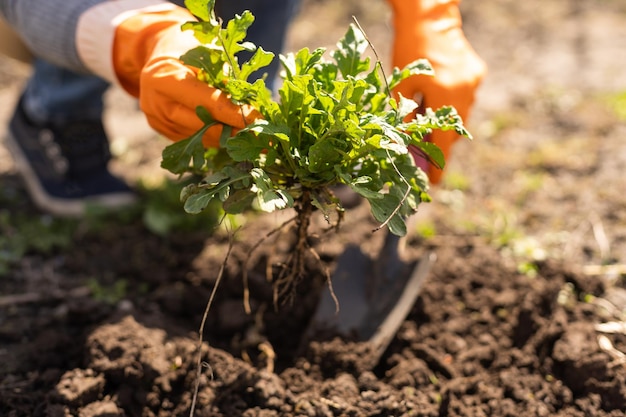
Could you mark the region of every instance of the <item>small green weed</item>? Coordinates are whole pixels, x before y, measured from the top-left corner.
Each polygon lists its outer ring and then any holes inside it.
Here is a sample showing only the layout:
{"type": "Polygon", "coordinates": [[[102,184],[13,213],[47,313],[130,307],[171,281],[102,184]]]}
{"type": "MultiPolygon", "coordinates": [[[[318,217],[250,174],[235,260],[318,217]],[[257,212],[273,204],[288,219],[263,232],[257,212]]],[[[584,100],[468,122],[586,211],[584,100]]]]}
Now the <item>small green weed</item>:
{"type": "Polygon", "coordinates": [[[446,174],[444,178],[444,187],[448,189],[456,189],[464,192],[468,190],[470,186],[471,181],[466,175],[459,171],[450,170],[446,174]]]}
{"type": "Polygon", "coordinates": [[[110,286],[103,286],[97,279],[91,279],[87,282],[87,286],[91,291],[93,299],[112,305],[117,303],[126,297],[128,290],[128,281],[124,279],[118,279],[110,286]]]}
{"type": "MultiPolygon", "coordinates": [[[[209,233],[216,229],[223,214],[218,202],[211,203],[209,207],[200,214],[192,215],[181,210],[180,191],[188,183],[167,179],[156,186],[149,187],[139,183],[140,202],[133,206],[113,211],[94,206],[90,206],[82,219],[65,219],[19,211],[15,209],[0,209],[0,277],[5,276],[16,263],[29,253],[48,255],[57,252],[70,250],[77,235],[88,234],[95,237],[110,230],[112,226],[119,227],[140,222],[151,232],[160,236],[166,236],[174,232],[196,232],[209,233]]],[[[23,196],[0,196],[0,200],[8,207],[17,207],[23,196]]]]}
{"type": "Polygon", "coordinates": [[[626,91],[622,91],[606,96],[604,101],[606,102],[608,106],[615,114],[621,121],[626,121],[626,91]]]}
{"type": "Polygon", "coordinates": [[[431,238],[437,235],[436,225],[433,221],[428,220],[422,221],[417,223],[415,227],[415,231],[417,235],[421,236],[422,238],[427,239],[431,238]]]}
{"type": "Polygon", "coordinates": [[[56,250],[64,250],[71,246],[73,235],[78,223],[76,220],[58,219],[48,216],[30,216],[19,213],[14,213],[8,210],[0,210],[0,277],[6,275],[12,265],[20,261],[27,253],[34,252],[45,254],[49,254],[56,250]]]}

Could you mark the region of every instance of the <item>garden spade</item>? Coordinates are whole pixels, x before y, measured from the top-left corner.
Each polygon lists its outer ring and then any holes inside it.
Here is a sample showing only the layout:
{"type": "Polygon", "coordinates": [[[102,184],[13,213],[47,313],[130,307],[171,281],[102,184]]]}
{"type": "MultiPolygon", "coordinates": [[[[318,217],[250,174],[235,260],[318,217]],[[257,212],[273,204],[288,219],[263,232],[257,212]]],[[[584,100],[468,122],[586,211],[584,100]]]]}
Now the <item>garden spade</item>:
{"type": "Polygon", "coordinates": [[[400,258],[399,251],[400,237],[387,232],[383,245],[376,259],[371,259],[356,245],[349,245],[339,258],[331,280],[332,290],[324,291],[308,330],[309,340],[317,335],[330,333],[361,341],[371,342],[375,362],[372,366],[376,365],[414,304],[420,292],[423,283],[436,257],[434,253],[428,253],[417,262],[405,262],[400,258]]]}

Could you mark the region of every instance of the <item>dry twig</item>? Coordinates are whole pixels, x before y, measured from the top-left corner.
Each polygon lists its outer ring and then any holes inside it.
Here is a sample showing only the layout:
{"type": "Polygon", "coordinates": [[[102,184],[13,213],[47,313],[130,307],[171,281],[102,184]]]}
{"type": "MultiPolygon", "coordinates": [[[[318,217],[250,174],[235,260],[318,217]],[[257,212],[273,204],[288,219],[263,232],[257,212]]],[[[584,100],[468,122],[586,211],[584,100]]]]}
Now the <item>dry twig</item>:
{"type": "Polygon", "coordinates": [[[196,349],[197,350],[196,379],[191,407],[190,410],[190,417],[193,417],[198,394],[203,365],[202,360],[202,349],[204,329],[208,315],[216,294],[218,288],[224,273],[225,268],[233,247],[234,232],[229,237],[229,242],[228,249],[221,266],[204,312],[199,329],[198,341],[196,349]]]}
{"type": "Polygon", "coordinates": [[[2,296],[0,296],[0,307],[4,307],[15,306],[21,304],[35,303],[49,301],[60,301],[69,299],[82,298],[91,295],[91,291],[88,287],[82,286],[66,290],[54,290],[50,292],[34,292],[19,294],[13,294],[2,296]]]}

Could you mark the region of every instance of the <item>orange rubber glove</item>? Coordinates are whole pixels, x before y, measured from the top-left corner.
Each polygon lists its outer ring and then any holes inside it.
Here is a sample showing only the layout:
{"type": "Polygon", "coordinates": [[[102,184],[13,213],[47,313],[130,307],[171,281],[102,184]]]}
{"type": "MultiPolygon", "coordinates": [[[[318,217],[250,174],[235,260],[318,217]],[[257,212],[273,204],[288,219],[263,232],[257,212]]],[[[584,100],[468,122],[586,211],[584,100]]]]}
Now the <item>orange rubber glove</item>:
{"type": "MultiPolygon", "coordinates": [[[[421,97],[421,106],[435,109],[449,105],[455,107],[462,119],[466,120],[474,100],[474,93],[486,72],[486,65],[473,49],[463,34],[461,16],[458,7],[460,0],[388,0],[394,12],[393,17],[395,36],[393,48],[393,65],[402,68],[418,58],[427,58],[435,70],[435,76],[413,76],[403,81],[394,91],[414,100],[421,97]]],[[[450,154],[452,146],[460,136],[454,131],[434,131],[430,140],[440,148],[447,160],[450,154]]],[[[428,164],[426,171],[432,184],[440,183],[443,171],[432,164],[428,164]]],[[[415,163],[422,165],[418,159],[424,156],[418,156],[415,163]]]]}
{"type": "MultiPolygon", "coordinates": [[[[195,112],[197,106],[204,106],[219,123],[209,128],[203,139],[205,146],[218,148],[220,136],[225,124],[239,130],[262,116],[250,106],[240,106],[233,103],[225,93],[198,80],[194,69],[184,65],[178,58],[199,44],[190,31],[180,31],[182,23],[196,19],[186,9],[158,1],[140,0],[118,0],[113,2],[105,2],[101,7],[104,13],[95,8],[82,27],[90,22],[108,20],[113,30],[111,44],[111,64],[115,79],[110,81],[119,83],[129,94],[139,98],[139,104],[151,127],[168,138],[175,141],[189,137],[204,125],[195,112]],[[108,10],[116,4],[125,6],[128,10],[108,10]],[[148,3],[154,4],[138,9],[133,7],[148,3]]],[[[89,50],[87,46],[86,63],[89,68],[89,50]]],[[[89,34],[94,30],[84,29],[89,34]]],[[[80,50],[80,37],[77,41],[80,50]]],[[[91,67],[98,66],[96,61],[91,67]]]]}

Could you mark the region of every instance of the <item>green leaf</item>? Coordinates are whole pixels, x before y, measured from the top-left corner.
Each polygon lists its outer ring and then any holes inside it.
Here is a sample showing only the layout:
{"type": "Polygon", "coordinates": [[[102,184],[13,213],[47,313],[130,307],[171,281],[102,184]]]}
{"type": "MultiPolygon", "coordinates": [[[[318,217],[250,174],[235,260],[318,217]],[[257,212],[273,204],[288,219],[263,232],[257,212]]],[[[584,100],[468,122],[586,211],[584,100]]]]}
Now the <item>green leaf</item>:
{"type": "Polygon", "coordinates": [[[241,189],[243,190],[238,190],[230,194],[228,198],[223,202],[223,208],[226,213],[233,214],[237,214],[243,212],[250,207],[256,196],[256,195],[247,189],[241,189]]]}
{"type": "Polygon", "coordinates": [[[418,103],[411,99],[406,98],[399,94],[398,113],[398,119],[403,120],[407,116],[413,113],[418,107],[418,103]]]}
{"type": "Polygon", "coordinates": [[[219,171],[214,173],[210,174],[203,178],[202,183],[205,186],[214,187],[218,185],[222,181],[230,178],[227,172],[222,171],[219,171]]]}
{"type": "Polygon", "coordinates": [[[394,68],[391,76],[388,82],[390,89],[394,89],[400,82],[407,78],[411,76],[419,75],[434,76],[435,73],[430,63],[425,59],[419,59],[410,63],[402,69],[394,68]]]}
{"type": "Polygon", "coordinates": [[[197,115],[201,121],[207,125],[207,127],[209,127],[217,122],[206,108],[202,106],[197,106],[195,110],[197,115]]]}
{"type": "Polygon", "coordinates": [[[203,46],[212,51],[223,51],[223,47],[219,43],[219,35],[221,27],[217,21],[193,21],[184,23],[181,27],[182,30],[189,30],[193,32],[195,37],[203,46]]]}
{"type": "MultiPolygon", "coordinates": [[[[290,80],[297,72],[297,66],[294,53],[290,53],[286,55],[279,55],[279,60],[285,71],[285,79],[290,80]]],[[[305,50],[305,49],[302,49],[301,52],[305,50]]]]}
{"type": "Polygon", "coordinates": [[[250,173],[254,182],[254,186],[250,189],[256,194],[260,209],[267,212],[272,212],[278,209],[282,209],[293,206],[293,198],[286,192],[275,187],[267,174],[262,170],[257,168],[253,168],[250,173]]]}
{"type": "Polygon", "coordinates": [[[224,90],[227,91],[230,97],[233,102],[243,104],[251,101],[254,99],[256,92],[252,85],[246,81],[237,79],[233,79],[224,86],[224,90]]]}
{"type": "Polygon", "coordinates": [[[445,106],[440,108],[435,111],[435,115],[438,120],[438,127],[444,130],[449,130],[453,129],[460,135],[472,139],[471,134],[466,129],[463,124],[462,119],[455,108],[451,106],[445,106]]]}
{"type": "Polygon", "coordinates": [[[257,200],[259,204],[260,209],[266,212],[271,212],[293,206],[293,200],[290,195],[282,190],[268,190],[264,192],[257,194],[257,200]]]}
{"type": "Polygon", "coordinates": [[[289,127],[284,125],[271,124],[268,120],[257,120],[254,124],[250,125],[241,132],[254,132],[260,135],[264,135],[276,137],[280,140],[284,140],[288,142],[290,133],[289,127]]]}
{"type": "Polygon", "coordinates": [[[428,159],[432,162],[439,168],[443,169],[445,165],[445,157],[443,153],[440,148],[436,145],[430,142],[420,142],[415,145],[428,157],[428,159]]]}
{"type": "Polygon", "coordinates": [[[225,191],[228,191],[229,187],[227,184],[209,189],[200,189],[195,193],[188,196],[184,203],[184,207],[185,211],[191,214],[197,214],[203,211],[212,200],[224,194],[225,191]]]}
{"type": "Polygon", "coordinates": [[[181,174],[189,171],[191,162],[191,167],[200,168],[204,165],[204,155],[205,149],[202,140],[204,134],[211,125],[207,124],[195,134],[189,138],[172,144],[166,147],[162,153],[162,158],[161,167],[175,174],[181,174]]]}
{"type": "Polygon", "coordinates": [[[396,195],[387,194],[381,199],[375,199],[369,200],[371,211],[376,220],[382,223],[388,221],[387,224],[391,233],[400,236],[406,235],[407,230],[404,220],[399,213],[393,214],[400,203],[400,199],[396,195]]]}
{"type": "Polygon", "coordinates": [[[279,59],[281,64],[285,70],[285,79],[290,80],[297,75],[301,75],[306,74],[313,69],[314,66],[321,62],[325,49],[321,48],[316,49],[312,54],[308,48],[303,48],[296,53],[289,53],[286,55],[280,55],[279,59]]]}
{"type": "MultiPolygon", "coordinates": [[[[245,10],[241,15],[237,15],[231,20],[227,24],[226,30],[222,32],[222,36],[220,38],[220,42],[224,49],[226,56],[231,57],[231,60],[226,59],[230,64],[233,58],[240,52],[245,50],[249,51],[254,50],[255,46],[249,42],[243,42],[245,38],[248,29],[254,21],[254,17],[249,10],[245,10]]],[[[241,79],[239,66],[235,65],[230,67],[234,78],[241,79]]]]}
{"type": "Polygon", "coordinates": [[[283,114],[286,118],[291,118],[295,121],[300,120],[307,115],[309,108],[317,98],[309,92],[309,85],[313,77],[309,75],[302,75],[289,80],[285,80],[279,91],[279,93],[281,100],[281,106],[283,114]]]}
{"type": "Polygon", "coordinates": [[[274,58],[274,53],[265,51],[260,47],[255,51],[255,52],[249,61],[245,62],[241,67],[241,71],[240,76],[243,80],[247,80],[252,73],[263,68],[267,66],[271,63],[274,58]]]}
{"type": "Polygon", "coordinates": [[[180,57],[181,61],[185,64],[199,69],[205,72],[204,73],[205,81],[214,86],[219,86],[223,85],[224,74],[223,73],[223,62],[219,60],[213,59],[211,55],[215,53],[205,46],[199,46],[190,50],[180,57]]]}
{"type": "Polygon", "coordinates": [[[209,21],[214,15],[215,0],[185,0],[184,4],[189,11],[194,15],[200,19],[205,21],[209,21]]]}
{"type": "Polygon", "coordinates": [[[311,172],[316,173],[332,170],[335,164],[342,160],[342,156],[330,140],[325,140],[316,143],[309,148],[309,168],[311,172]]]}
{"type": "Polygon", "coordinates": [[[386,122],[380,121],[379,123],[380,129],[381,127],[383,137],[380,142],[379,145],[381,149],[386,149],[398,154],[406,154],[408,151],[407,147],[407,143],[410,142],[410,137],[403,132],[400,131],[393,126],[386,122]]]}
{"type": "Polygon", "coordinates": [[[270,144],[266,136],[255,136],[251,129],[238,133],[237,135],[226,140],[226,148],[230,156],[233,160],[238,162],[245,161],[253,161],[258,159],[264,152],[270,148],[270,144]]]}
{"type": "Polygon", "coordinates": [[[367,199],[370,200],[382,199],[384,195],[379,191],[382,187],[382,183],[378,181],[374,181],[372,177],[366,176],[361,176],[349,183],[350,187],[356,192],[367,199]]]}
{"type": "Polygon", "coordinates": [[[370,66],[370,61],[369,56],[362,60],[362,55],[368,47],[368,43],[363,34],[354,24],[351,24],[347,32],[337,45],[339,50],[334,51],[331,55],[335,60],[340,71],[345,79],[351,76],[355,77],[362,72],[368,70],[370,66]]]}

